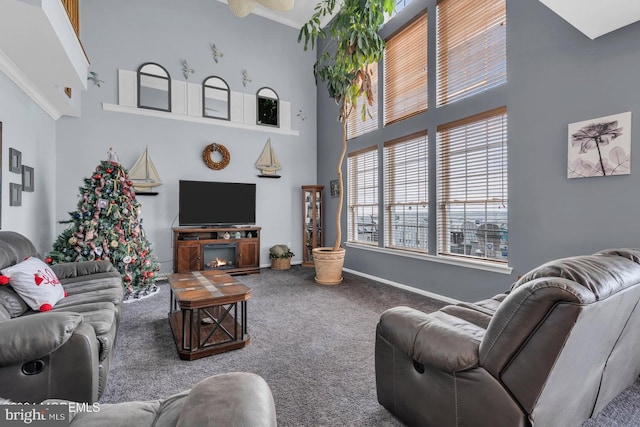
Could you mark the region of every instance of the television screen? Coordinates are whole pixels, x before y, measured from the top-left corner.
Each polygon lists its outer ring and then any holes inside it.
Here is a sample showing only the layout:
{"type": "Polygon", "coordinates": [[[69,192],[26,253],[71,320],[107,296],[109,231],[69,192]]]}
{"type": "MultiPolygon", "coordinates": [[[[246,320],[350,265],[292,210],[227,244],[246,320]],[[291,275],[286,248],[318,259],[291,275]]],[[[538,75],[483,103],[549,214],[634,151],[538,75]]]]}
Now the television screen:
{"type": "Polygon", "coordinates": [[[244,225],[255,224],[255,214],[256,184],[200,181],[193,181],[179,180],[179,226],[233,225],[244,225]]]}

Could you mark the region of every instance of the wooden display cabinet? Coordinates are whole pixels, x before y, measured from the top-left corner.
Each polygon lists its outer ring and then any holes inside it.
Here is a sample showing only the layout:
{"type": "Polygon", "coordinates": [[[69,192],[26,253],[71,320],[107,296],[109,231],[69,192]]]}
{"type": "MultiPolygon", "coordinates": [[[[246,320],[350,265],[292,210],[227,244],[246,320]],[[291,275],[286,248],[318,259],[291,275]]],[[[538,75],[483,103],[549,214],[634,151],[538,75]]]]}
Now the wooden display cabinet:
{"type": "Polygon", "coordinates": [[[237,227],[201,228],[177,227],[172,229],[173,233],[174,260],[173,271],[177,273],[184,273],[194,271],[219,270],[229,274],[247,274],[260,272],[260,227],[237,227]]]}
{"type": "Polygon", "coordinates": [[[302,186],[303,218],[303,255],[302,266],[314,266],[312,250],[315,248],[324,246],[324,239],[323,190],[324,186],[310,185],[302,186]]]}

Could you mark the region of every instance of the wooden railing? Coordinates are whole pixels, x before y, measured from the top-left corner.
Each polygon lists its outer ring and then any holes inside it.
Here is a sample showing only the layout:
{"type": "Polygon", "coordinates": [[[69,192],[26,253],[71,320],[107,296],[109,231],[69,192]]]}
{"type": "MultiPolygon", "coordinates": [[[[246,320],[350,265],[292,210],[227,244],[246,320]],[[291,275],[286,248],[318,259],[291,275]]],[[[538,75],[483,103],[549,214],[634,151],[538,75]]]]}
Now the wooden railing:
{"type": "Polygon", "coordinates": [[[79,8],[79,4],[78,0],[61,0],[66,10],[76,34],[79,39],[80,33],[80,24],[79,17],[80,19],[79,8]]]}

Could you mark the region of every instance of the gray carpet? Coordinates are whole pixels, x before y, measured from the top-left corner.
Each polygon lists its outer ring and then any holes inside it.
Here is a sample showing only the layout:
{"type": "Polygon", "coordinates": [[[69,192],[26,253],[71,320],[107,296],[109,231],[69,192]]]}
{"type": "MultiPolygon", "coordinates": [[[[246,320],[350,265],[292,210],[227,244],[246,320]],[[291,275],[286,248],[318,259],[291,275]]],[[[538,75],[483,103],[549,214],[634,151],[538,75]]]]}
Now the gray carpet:
{"type": "MultiPolygon", "coordinates": [[[[432,299],[346,273],[343,284],[333,287],[319,286],[313,282],[313,270],[295,266],[287,272],[263,269],[261,275],[235,276],[253,290],[248,305],[248,327],[252,342],[245,348],[193,361],[183,361],[178,358],[167,320],[169,292],[167,283],[160,282],[160,293],[138,302],[125,305],[108,384],[101,402],[106,403],[163,398],[191,387],[208,376],[231,371],[253,372],[265,378],[274,394],[279,426],[403,426],[377,402],[375,388],[374,357],[375,327],[380,315],[385,309],[398,305],[408,305],[427,312],[438,309],[443,303],[432,299]]],[[[640,383],[636,383],[622,394],[595,418],[586,422],[583,427],[640,425],[640,383]]]]}

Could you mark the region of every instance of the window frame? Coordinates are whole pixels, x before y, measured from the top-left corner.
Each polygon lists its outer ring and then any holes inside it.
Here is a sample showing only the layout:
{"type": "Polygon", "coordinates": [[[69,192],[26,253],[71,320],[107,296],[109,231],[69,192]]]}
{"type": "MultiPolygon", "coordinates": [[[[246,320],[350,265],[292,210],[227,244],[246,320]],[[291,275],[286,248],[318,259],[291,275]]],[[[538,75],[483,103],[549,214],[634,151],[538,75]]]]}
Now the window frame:
{"type": "Polygon", "coordinates": [[[379,222],[378,218],[379,196],[379,184],[378,180],[379,172],[379,146],[375,145],[348,153],[347,160],[347,242],[378,246],[379,238],[379,222]],[[371,217],[369,222],[359,221],[360,217],[364,218],[365,214],[371,217]],[[371,240],[360,239],[359,234],[369,235],[371,240]],[[363,162],[364,169],[359,167],[358,161],[363,162]],[[365,175],[371,170],[370,177],[365,175]]]}

